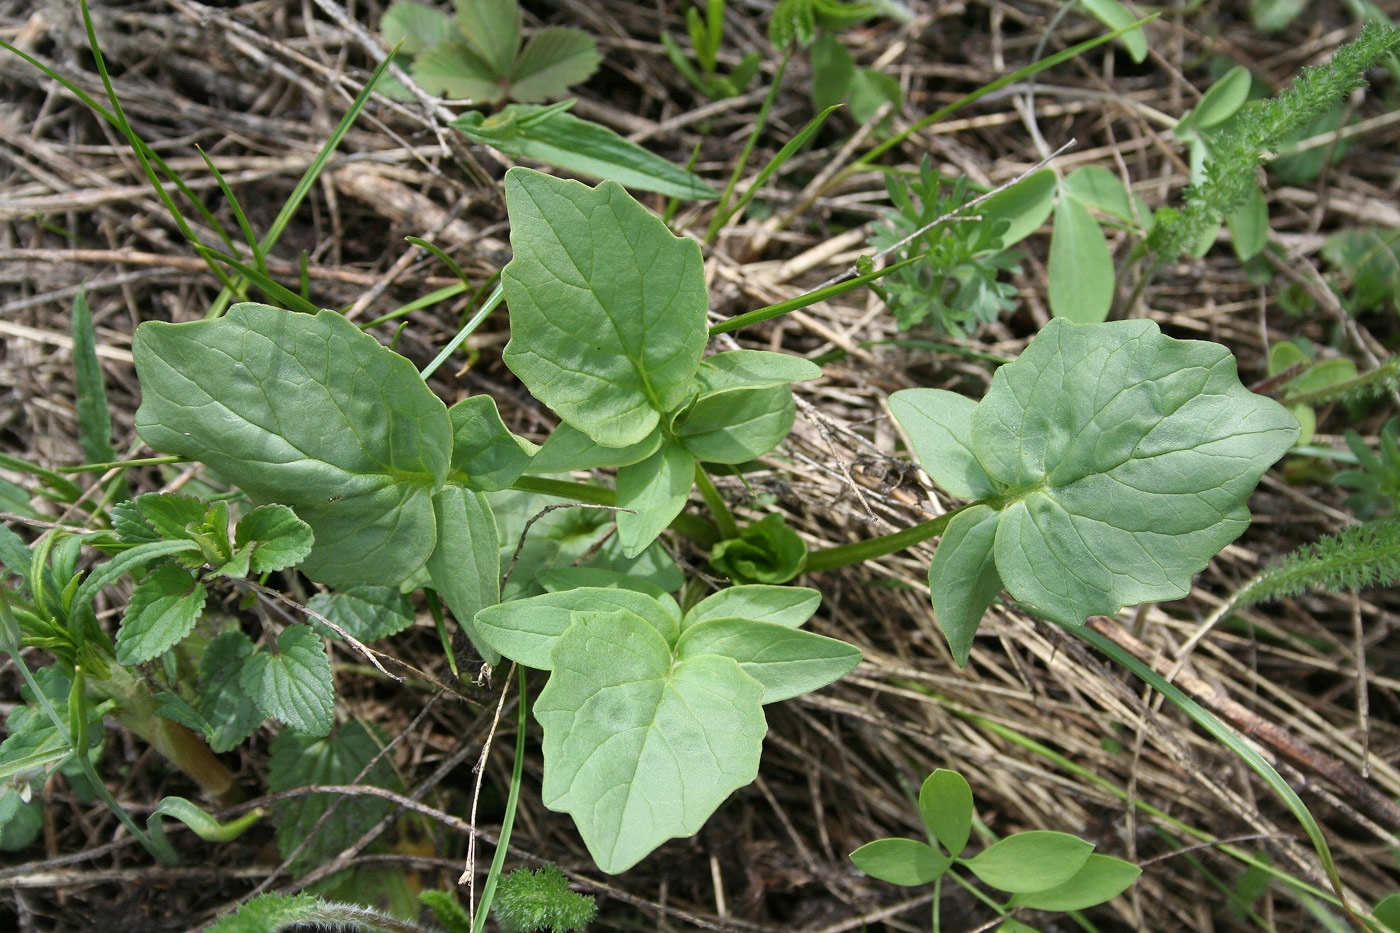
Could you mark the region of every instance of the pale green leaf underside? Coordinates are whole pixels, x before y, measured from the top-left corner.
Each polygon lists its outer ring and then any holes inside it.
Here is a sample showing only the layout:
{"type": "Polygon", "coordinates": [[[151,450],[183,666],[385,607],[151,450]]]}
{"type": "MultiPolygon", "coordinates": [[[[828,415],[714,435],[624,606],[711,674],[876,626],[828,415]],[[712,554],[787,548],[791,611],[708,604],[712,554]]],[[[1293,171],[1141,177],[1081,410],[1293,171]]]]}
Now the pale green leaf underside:
{"type": "Polygon", "coordinates": [[[810,632],[773,623],[740,618],[716,618],[688,627],[677,644],[676,655],[683,660],[709,654],[731,658],[738,662],[742,670],[763,685],[763,703],[768,704],[817,690],[850,672],[861,660],[861,652],[852,645],[810,632]]]}
{"type": "Polygon", "coordinates": [[[764,688],[730,658],[708,655],[673,663],[670,647],[655,629],[620,613],[583,616],[558,640],[554,650],[554,672],[534,708],[544,732],[545,777],[541,797],[548,808],[571,813],[596,864],[608,873],[623,872],[667,839],[694,834],[731,792],[755,779],[766,725],[760,703],[764,688]]]}
{"type": "Polygon", "coordinates": [[[321,641],[309,625],[297,624],[285,628],[278,639],[278,654],[259,652],[245,660],[240,677],[240,685],[264,713],[301,732],[316,736],[327,735],[332,725],[334,692],[329,660],[321,641]]]}
{"type": "Polygon", "coordinates": [[[255,500],[288,504],[312,527],[316,543],[301,569],[322,582],[398,584],[423,565],[437,538],[430,495],[445,480],[452,446],[446,407],[427,388],[410,362],[384,347],[336,312],[323,311],[311,317],[256,304],[239,304],[220,319],[178,324],[148,322],[139,327],[132,347],[143,397],[135,422],[142,439],[156,449],[202,461],[255,500]]]}
{"type": "Polygon", "coordinates": [[[701,361],[697,377],[703,395],[734,389],[758,389],[821,378],[822,368],[807,360],[790,354],[751,350],[736,350],[713,355],[701,361]]]}
{"type": "Polygon", "coordinates": [[[662,414],[684,403],[693,383],[706,337],[706,294],[698,243],[672,235],[663,222],[642,207],[617,184],[605,182],[595,188],[516,167],[507,173],[506,192],[514,257],[501,276],[510,308],[512,336],[503,358],[536,397],[601,446],[622,447],[643,441],[659,423],[662,414]]]}
{"type": "Polygon", "coordinates": [[[1048,262],[1048,300],[1054,316],[1078,323],[1097,323],[1105,320],[1112,305],[1115,279],[1112,257],[1102,229],[1084,204],[1062,193],[1054,211],[1055,217],[1048,262]]]}
{"type": "Polygon", "coordinates": [[[1296,420],[1279,404],[1249,392],[1239,382],[1233,357],[1217,344],[1166,338],[1151,321],[1128,321],[1088,327],[1056,319],[1046,326],[1017,361],[996,371],[992,388],[972,416],[973,447],[989,476],[1012,490],[996,529],[995,565],[1011,594],[1072,625],[1093,614],[1113,614],[1124,605],[1180,597],[1189,591],[1190,578],[1248,525],[1247,498],[1268,466],[1291,447],[1299,432],[1296,420]]]}
{"type": "Polygon", "coordinates": [[[581,587],[576,589],[544,594],[488,607],[476,615],[476,627],[479,634],[501,654],[527,666],[548,671],[553,667],[552,651],[555,644],[573,622],[575,613],[606,613],[622,611],[659,633],[669,646],[679,636],[679,620],[668,608],[647,594],[618,588],[581,587]]]}
{"type": "Polygon", "coordinates": [[[663,434],[659,426],[638,443],[622,447],[602,447],[582,432],[563,421],[547,438],[531,462],[530,472],[540,474],[625,466],[641,461],[655,453],[662,443],[663,434]]]}
{"type": "Polygon", "coordinates": [[[920,466],[936,484],[954,496],[966,499],[983,498],[996,492],[995,485],[980,464],[971,448],[971,417],[976,403],[964,396],[949,391],[936,389],[909,389],[899,391],[890,396],[889,403],[892,414],[907,433],[920,466]]]}
{"type": "Polygon", "coordinates": [[[194,580],[186,570],[174,563],[163,563],[155,567],[147,578],[135,586],[127,607],[116,641],[117,660],[124,665],[135,665],[159,657],[189,634],[203,609],[207,594],[203,585],[194,580]]]}
{"type": "Polygon", "coordinates": [[[617,513],[618,536],[625,555],[630,558],[640,555],[683,509],[694,484],[696,463],[695,457],[680,445],[667,441],[651,456],[638,463],[619,468],[617,479],[617,506],[635,511],[617,513]]]}
{"type": "Polygon", "coordinates": [[[821,601],[821,594],[816,590],[805,587],[754,584],[729,587],[707,597],[696,604],[685,614],[681,624],[682,631],[709,619],[741,618],[772,623],[791,628],[800,627],[815,613],[821,601]]]}

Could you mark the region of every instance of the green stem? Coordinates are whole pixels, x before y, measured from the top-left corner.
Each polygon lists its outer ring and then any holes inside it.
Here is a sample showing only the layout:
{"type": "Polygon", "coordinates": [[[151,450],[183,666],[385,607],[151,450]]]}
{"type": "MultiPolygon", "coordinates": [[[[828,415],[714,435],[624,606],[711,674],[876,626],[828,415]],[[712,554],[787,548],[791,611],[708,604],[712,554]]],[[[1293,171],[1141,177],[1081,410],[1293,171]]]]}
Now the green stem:
{"type": "Polygon", "coordinates": [[[897,552],[940,535],[954,516],[978,502],[969,504],[899,532],[857,542],[810,552],[804,572],[820,572],[858,564],[897,552]]]}
{"type": "Polygon", "coordinates": [[[763,308],[741,314],[711,327],[709,331],[710,337],[734,331],[808,306],[866,285],[925,258],[921,255],[917,255],[867,274],[854,277],[763,308]]]}
{"type": "MultiPolygon", "coordinates": [[[[534,476],[521,476],[510,486],[512,490],[541,494],[578,502],[609,506],[616,506],[616,495],[613,489],[586,484],[534,476]]],[[[720,533],[714,524],[696,515],[683,512],[669,525],[672,529],[703,547],[709,547],[720,539],[720,533]]]]}
{"type": "Polygon", "coordinates": [[[61,474],[89,472],[104,472],[112,469],[151,465],[160,465],[189,462],[189,458],[176,456],[155,457],[116,461],[57,468],[57,472],[61,474]]]}
{"type": "Polygon", "coordinates": [[[697,462],[695,474],[698,487],[715,520],[723,539],[737,538],[739,534],[738,526],[729,508],[700,463],[697,462]]]}
{"type": "Polygon", "coordinates": [[[490,910],[498,880],[502,872],[516,813],[523,776],[523,764],[525,757],[525,743],[528,730],[528,690],[526,669],[524,665],[516,665],[519,676],[518,720],[515,755],[510,788],[498,842],[482,893],[473,933],[481,933],[490,910]]]}

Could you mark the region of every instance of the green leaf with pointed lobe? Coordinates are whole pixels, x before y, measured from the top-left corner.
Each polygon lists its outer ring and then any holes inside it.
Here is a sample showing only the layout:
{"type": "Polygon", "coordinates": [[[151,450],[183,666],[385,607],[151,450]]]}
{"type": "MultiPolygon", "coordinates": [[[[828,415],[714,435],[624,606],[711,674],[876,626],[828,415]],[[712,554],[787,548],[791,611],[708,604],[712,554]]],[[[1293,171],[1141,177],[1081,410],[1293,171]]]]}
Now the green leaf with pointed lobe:
{"type": "Polygon", "coordinates": [[[500,566],[496,524],[484,493],[450,485],[434,497],[439,540],[426,565],[433,587],[441,596],[476,649],[489,664],[497,664],[499,657],[476,631],[473,620],[481,609],[497,604],[500,599],[500,566]]]}
{"type": "Polygon", "coordinates": [[[966,665],[981,618],[1003,587],[995,559],[995,537],[1001,513],[979,503],[953,517],[945,530],[930,566],[929,581],[936,621],[944,634],[955,662],[960,666],[966,665]]]}
{"type": "Polygon", "coordinates": [[[432,496],[446,479],[453,437],[445,406],[427,388],[410,362],[389,350],[334,311],[305,315],[254,304],[239,304],[220,319],[178,324],[147,322],[138,328],[133,347],[143,398],[135,423],[143,439],[156,449],[202,461],[257,501],[286,503],[314,530],[315,545],[300,569],[321,582],[396,585],[423,566],[437,541],[432,496]]]}
{"type": "Polygon", "coordinates": [[[239,679],[240,686],[266,715],[277,719],[293,729],[314,736],[325,736],[332,726],[334,693],[330,664],[323,644],[310,625],[296,624],[284,629],[278,638],[276,655],[260,651],[245,659],[239,679]]]}
{"type": "Polygon", "coordinates": [[[910,389],[898,391],[889,397],[891,413],[908,434],[919,465],[937,485],[953,495],[966,499],[979,499],[996,493],[996,486],[978,461],[971,448],[971,419],[976,403],[962,395],[940,389],[910,389]]]}
{"type": "Polygon", "coordinates": [[[816,590],[805,587],[754,584],[735,586],[720,590],[697,603],[685,615],[681,624],[682,631],[709,619],[740,618],[772,623],[791,628],[799,628],[815,613],[821,601],[821,594],[816,590]]]}
{"type": "Polygon", "coordinates": [[[186,637],[193,628],[203,609],[207,594],[205,587],[175,562],[163,562],[152,569],[148,576],[134,587],[116,641],[116,655],[119,663],[130,666],[157,658],[186,637]]]}
{"type": "Polygon", "coordinates": [[[766,725],[761,706],[763,687],[729,658],[709,654],[674,662],[668,643],[654,628],[625,613],[582,614],[554,644],[552,673],[534,708],[542,728],[545,771],[541,800],[551,809],[570,813],[598,867],[611,874],[626,870],[667,839],[694,834],[730,793],[755,779],[766,725]]]}
{"type": "Polygon", "coordinates": [[[1017,493],[1000,513],[995,535],[995,567],[1012,595],[1069,624],[1081,624],[1090,614],[1112,615],[1125,605],[1185,596],[1193,575],[1248,525],[1247,499],[1265,470],[1294,444],[1298,422],[1278,403],[1251,393],[1239,381],[1233,356],[1219,344],[1166,338],[1152,321],[1125,321],[1088,327],[1054,319],[1014,363],[1001,367],[972,417],[973,448],[989,476],[1017,493]]]}
{"type": "Polygon", "coordinates": [[[820,689],[849,673],[861,660],[861,651],[847,643],[810,632],[773,623],[740,618],[709,619],[687,628],[676,646],[676,655],[680,660],[710,654],[735,659],[743,671],[763,686],[762,704],[768,704],[820,689]]]}
{"type": "Polygon", "coordinates": [[[707,335],[705,286],[698,243],[672,235],[663,222],[631,198],[619,184],[605,182],[594,188],[517,167],[507,172],[506,193],[514,257],[502,274],[513,333],[503,358],[537,398],[601,446],[622,447],[643,441],[658,425],[663,414],[682,404],[691,390],[707,335]]]}

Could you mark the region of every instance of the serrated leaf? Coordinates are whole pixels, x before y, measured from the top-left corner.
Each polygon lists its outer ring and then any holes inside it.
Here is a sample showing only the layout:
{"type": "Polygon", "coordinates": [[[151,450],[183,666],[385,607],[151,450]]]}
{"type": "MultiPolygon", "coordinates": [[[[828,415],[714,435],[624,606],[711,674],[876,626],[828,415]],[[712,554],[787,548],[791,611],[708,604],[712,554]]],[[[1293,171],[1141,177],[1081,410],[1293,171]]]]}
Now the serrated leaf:
{"type": "Polygon", "coordinates": [[[1115,281],[1112,257],[1105,237],[1098,223],[1082,203],[1063,194],[1056,203],[1048,266],[1048,300],[1054,316],[1079,323],[1097,323],[1105,320],[1111,307],[1115,281]]]}
{"type": "MultiPolygon", "coordinates": [[[[315,594],[307,604],[309,608],[330,619],[359,640],[368,642],[395,635],[411,626],[414,621],[413,607],[409,597],[396,588],[377,586],[357,586],[315,594]]],[[[322,637],[337,638],[341,636],[313,620],[311,624],[322,637]]]]}
{"type": "Polygon", "coordinates": [[[313,529],[316,544],[300,569],[319,582],[397,584],[422,567],[437,540],[431,496],[446,478],[451,448],[451,432],[446,409],[421,380],[414,366],[335,312],[302,315],[261,305],[239,304],[220,319],[180,324],[144,323],[137,330],[133,348],[143,399],[135,421],[142,438],[154,448],[204,462],[257,501],[289,504],[313,529]]]}
{"type": "Polygon", "coordinates": [[[632,188],[687,200],[706,200],[718,197],[718,193],[697,175],[627,140],[609,128],[564,112],[543,115],[544,107],[513,103],[489,119],[474,111],[460,116],[450,124],[475,142],[492,147],[513,158],[535,159],[568,171],[613,181],[632,188]]]}
{"type": "Polygon", "coordinates": [[[425,4],[401,0],[389,5],[380,21],[380,31],[387,44],[393,47],[401,42],[400,52],[410,56],[416,55],[428,48],[451,37],[453,33],[452,22],[446,14],[425,4]]]}
{"type": "Polygon", "coordinates": [[[991,886],[1014,894],[1031,893],[1049,890],[1067,882],[1083,868],[1094,848],[1092,844],[1075,836],[1061,832],[1034,830],[1011,835],[995,843],[972,858],[962,862],[978,879],[991,886]]]}
{"type": "Polygon", "coordinates": [[[453,480],[476,490],[495,491],[507,488],[529,467],[537,447],[510,432],[501,418],[494,398],[487,394],[464,399],[448,409],[453,435],[451,466],[453,480]]]}
{"type": "Polygon", "coordinates": [[[135,586],[123,617],[116,641],[116,656],[119,663],[128,666],[145,662],[160,656],[188,635],[202,612],[207,595],[205,587],[177,564],[167,562],[155,566],[146,578],[135,586]]]}
{"type": "Polygon", "coordinates": [[[569,27],[546,27],[532,35],[515,63],[509,94],[512,99],[529,103],[534,103],[566,95],[570,86],[586,81],[596,70],[602,59],[593,37],[581,30],[569,27]]]}
{"type": "Polygon", "coordinates": [[[696,376],[702,397],[729,390],[744,389],[764,389],[822,377],[822,368],[807,360],[791,354],[750,350],[734,350],[713,355],[702,360],[696,376]]]}
{"type": "Polygon", "coordinates": [[[1068,624],[1080,624],[1090,614],[1114,615],[1123,605],[1185,596],[1193,575],[1248,525],[1247,499],[1265,469],[1294,444],[1298,422],[1277,403],[1249,392],[1239,382],[1234,358],[1219,344],[1166,338],[1151,321],[1128,321],[1085,327],[1056,319],[1041,331],[1018,360],[997,370],[991,389],[972,415],[973,450],[993,480],[1020,492],[1001,510],[995,541],[996,568],[1011,594],[1068,624]]]}
{"type": "Polygon", "coordinates": [[[415,58],[411,70],[414,79],[427,93],[455,99],[466,99],[478,104],[493,104],[505,99],[505,89],[492,66],[467,44],[459,41],[442,41],[424,50],[415,58]]]}
{"type": "Polygon", "coordinates": [[[1141,869],[1127,861],[1105,855],[1091,854],[1079,872],[1062,884],[1038,892],[1017,894],[1011,899],[1010,906],[1023,906],[1033,909],[1053,911],[1073,911],[1086,909],[1111,900],[1124,892],[1141,873],[1141,869]]]}
{"type": "Polygon", "coordinates": [[[674,662],[669,644],[653,627],[624,613],[582,614],[554,644],[550,680],[535,703],[535,714],[543,729],[544,776],[541,800],[551,809],[571,813],[596,864],[608,874],[626,870],[667,839],[694,834],[731,792],[756,778],[766,724],[760,703],[764,689],[729,658],[709,655],[674,662]]]}
{"type": "MultiPolygon", "coordinates": [[[[373,796],[340,797],[332,794],[316,794],[276,801],[273,809],[279,849],[284,858],[305,841],[329,806],[338,801],[334,815],[323,824],[291,866],[294,873],[301,875],[340,853],[386,815],[393,804],[373,796]]],[[[310,785],[351,785],[382,746],[360,722],[352,721],[339,726],[334,734],[318,739],[284,730],[272,741],[267,786],[274,793],[310,785]]],[[[394,787],[394,776],[388,761],[382,757],[359,783],[384,788],[394,787]]]]}
{"type": "Polygon", "coordinates": [[[639,443],[617,448],[600,446],[585,434],[563,421],[546,439],[531,464],[531,471],[540,473],[565,472],[631,465],[645,459],[657,451],[663,442],[663,434],[659,426],[639,443]]]}
{"type": "Polygon", "coordinates": [[[680,623],[672,601],[668,604],[644,593],[618,588],[582,587],[516,600],[484,609],[476,616],[476,628],[484,639],[503,655],[527,666],[543,670],[552,670],[554,646],[578,615],[587,616],[622,612],[632,620],[656,631],[669,646],[676,641],[680,631],[680,623]]]}
{"type": "MultiPolygon", "coordinates": [[[[161,539],[176,540],[190,537],[190,526],[203,526],[211,504],[195,497],[163,493],[148,493],[136,497],[133,501],[140,514],[161,539]]],[[[133,532],[139,536],[140,532],[133,527],[133,532]]]]}
{"type": "Polygon", "coordinates": [[[916,840],[901,838],[885,838],[869,843],[855,850],[849,856],[855,865],[870,876],[889,883],[904,886],[917,886],[930,883],[943,874],[952,861],[927,844],[916,840]]]}
{"type": "Polygon", "coordinates": [[[960,498],[977,499],[995,494],[996,486],[979,463],[971,448],[971,418],[976,402],[950,391],[934,389],[909,389],[896,392],[888,398],[891,413],[907,433],[919,465],[939,487],[960,498]]]}
{"type": "MultiPolygon", "coordinates": [[[[1080,0],[1082,7],[1110,30],[1115,31],[1132,25],[1139,19],[1117,0],[1080,0]]],[[[1140,63],[1146,59],[1148,47],[1144,30],[1140,27],[1124,33],[1117,38],[1128,51],[1133,62],[1140,63]]]]}
{"type": "Polygon", "coordinates": [[[489,63],[495,74],[502,77],[509,75],[520,49],[521,37],[521,14],[517,0],[456,0],[457,26],[463,35],[485,62],[489,63]]]}
{"type": "Polygon", "coordinates": [[[772,623],[739,618],[708,620],[687,628],[677,643],[676,656],[682,660],[712,654],[735,659],[743,671],[763,685],[762,704],[768,704],[817,690],[848,674],[861,661],[862,653],[852,645],[813,633],[772,623]]]}
{"type": "Polygon", "coordinates": [[[313,530],[287,506],[273,504],[256,507],[238,522],[235,532],[235,547],[240,549],[252,545],[251,570],[256,573],[272,572],[296,565],[310,555],[314,542],[313,530]]]}
{"type": "Polygon", "coordinates": [[[815,613],[821,602],[820,591],[805,587],[761,585],[756,584],[735,586],[720,590],[697,603],[686,613],[681,623],[682,632],[709,619],[740,618],[771,623],[790,628],[799,628],[815,613]]]}
{"type": "Polygon", "coordinates": [[[125,543],[134,544],[149,543],[160,539],[160,535],[145,519],[136,501],[132,499],[117,503],[112,508],[110,514],[113,529],[125,543]]]}
{"type": "Polygon", "coordinates": [[[643,441],[658,425],[662,415],[684,402],[694,380],[706,338],[706,294],[697,242],[678,238],[615,183],[604,182],[596,188],[514,167],[507,173],[506,188],[514,257],[501,274],[510,310],[512,336],[502,358],[539,399],[600,445],[622,447],[643,441]]]}
{"type": "Polygon", "coordinates": [[[648,547],[683,509],[693,487],[696,467],[695,457],[680,445],[668,440],[657,452],[641,462],[619,468],[617,479],[617,507],[635,511],[616,513],[618,536],[625,556],[635,557],[648,547]]]}
{"type": "Polygon", "coordinates": [[[199,696],[199,712],[211,726],[210,747],[216,753],[226,752],[240,744],[255,732],[265,716],[239,683],[244,663],[255,652],[251,640],[241,631],[234,630],[220,634],[206,648],[200,667],[199,696]]]}
{"type": "Polygon", "coordinates": [[[294,729],[315,736],[323,736],[329,733],[333,721],[334,691],[329,659],[322,642],[309,625],[295,624],[284,629],[278,638],[276,656],[259,650],[245,660],[239,679],[239,685],[265,715],[275,718],[294,729]]]}
{"type": "Polygon", "coordinates": [[[973,794],[967,782],[958,772],[939,768],[925,779],[919,794],[919,807],[922,820],[929,831],[948,851],[952,857],[957,858],[966,847],[970,836],[973,813],[973,794]]]}
{"type": "Polygon", "coordinates": [[[705,462],[729,464],[740,463],[757,458],[775,448],[789,434],[795,419],[795,405],[790,387],[782,384],[765,388],[734,389],[701,396],[689,410],[678,418],[674,428],[677,439],[696,458],[705,462]]]}
{"type": "Polygon", "coordinates": [[[937,548],[929,572],[929,582],[936,621],[944,634],[955,662],[960,666],[966,665],[982,617],[1003,586],[995,558],[995,541],[1001,513],[978,503],[950,520],[937,548]]]}
{"type": "Polygon", "coordinates": [[[477,633],[473,620],[480,610],[499,602],[501,571],[495,521],[484,493],[450,485],[434,497],[439,537],[437,546],[427,562],[427,568],[432,584],[454,615],[463,631],[486,662],[495,665],[500,659],[477,633]]]}

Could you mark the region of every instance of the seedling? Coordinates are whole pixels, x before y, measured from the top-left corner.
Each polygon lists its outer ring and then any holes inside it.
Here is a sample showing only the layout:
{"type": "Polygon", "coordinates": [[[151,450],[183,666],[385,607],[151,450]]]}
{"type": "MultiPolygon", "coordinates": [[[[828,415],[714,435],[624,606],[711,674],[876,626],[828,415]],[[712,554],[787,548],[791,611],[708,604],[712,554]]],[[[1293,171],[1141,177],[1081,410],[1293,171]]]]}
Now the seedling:
{"type": "MultiPolygon", "coordinates": [[[[965,779],[956,772],[939,768],[924,781],[918,799],[920,816],[928,835],[928,842],[904,838],[884,838],[864,845],[849,855],[858,868],[875,878],[904,887],[938,883],[963,868],[986,885],[1013,895],[1003,906],[990,902],[1003,917],[1018,908],[1051,911],[1077,911],[1107,902],[1125,891],[1142,872],[1137,866],[1118,858],[1093,853],[1094,844],[1062,832],[1035,830],[1009,835],[970,857],[963,857],[973,830],[973,796],[965,779]]],[[[936,895],[933,905],[933,929],[939,929],[939,901],[936,895]]],[[[1025,928],[1008,919],[999,929],[1008,932],[1025,928]]]]}
{"type": "Polygon", "coordinates": [[[1391,418],[1380,431],[1377,450],[1373,452],[1361,435],[1348,429],[1345,441],[1362,469],[1340,472],[1333,478],[1338,486],[1354,491],[1347,497],[1346,504],[1362,520],[1394,514],[1400,510],[1400,418],[1391,418]]]}
{"type": "Polygon", "coordinates": [[[692,63],[669,33],[662,32],[661,40],[673,65],[696,90],[714,101],[741,95],[746,92],[762,62],[762,55],[756,51],[750,51],[728,75],[722,77],[718,72],[718,55],[722,40],[725,0],[705,0],[705,12],[703,21],[697,6],[687,6],[685,13],[687,29],[696,62],[692,63]]]}
{"type": "Polygon", "coordinates": [[[400,45],[400,54],[412,59],[411,71],[416,82],[430,93],[471,100],[480,104],[493,104],[508,100],[534,104],[567,95],[569,87],[587,80],[602,61],[593,38],[581,30],[569,27],[547,27],[534,33],[522,46],[521,13],[517,0],[457,0],[455,20],[431,6],[402,0],[390,5],[379,25],[387,42],[400,45]]]}
{"type": "MultiPolygon", "coordinates": [[[[903,101],[899,82],[892,76],[873,68],[856,66],[851,53],[835,33],[825,32],[812,45],[810,51],[812,74],[812,98],[815,109],[822,110],[837,104],[847,104],[854,119],[862,125],[872,119],[880,108],[888,103],[896,112],[903,101]]],[[[879,130],[887,133],[890,120],[886,117],[879,130]]]]}

